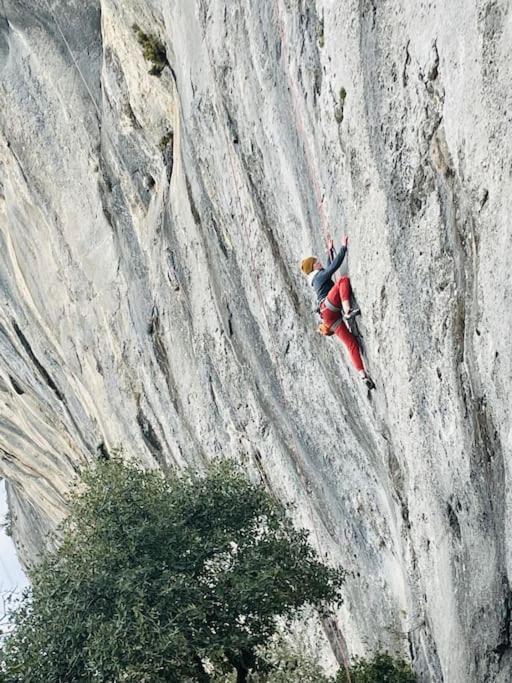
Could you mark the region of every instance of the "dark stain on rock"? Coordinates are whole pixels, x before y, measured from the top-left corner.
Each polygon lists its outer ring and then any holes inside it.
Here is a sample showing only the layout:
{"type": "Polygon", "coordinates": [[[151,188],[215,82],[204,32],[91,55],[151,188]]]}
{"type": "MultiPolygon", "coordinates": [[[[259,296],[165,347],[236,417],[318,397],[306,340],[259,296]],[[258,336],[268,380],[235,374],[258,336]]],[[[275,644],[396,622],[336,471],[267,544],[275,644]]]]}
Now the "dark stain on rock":
{"type": "Polygon", "coordinates": [[[157,363],[161,371],[164,375],[170,398],[176,411],[178,407],[177,396],[177,388],[175,380],[171,373],[168,352],[162,336],[160,318],[158,308],[154,305],[151,317],[148,327],[148,333],[152,338],[154,352],[157,363]]]}
{"type": "Polygon", "coordinates": [[[229,131],[229,135],[234,145],[239,143],[238,128],[236,122],[226,109],[227,121],[227,126],[229,131]]]}
{"type": "Polygon", "coordinates": [[[99,459],[105,461],[107,461],[111,459],[110,453],[109,452],[104,442],[102,441],[97,447],[97,454],[99,459]]]}
{"type": "Polygon", "coordinates": [[[148,448],[158,462],[163,464],[163,449],[160,441],[150,421],[145,415],[140,407],[139,408],[136,419],[141,431],[143,439],[148,448]]]}
{"type": "Polygon", "coordinates": [[[448,520],[450,527],[454,533],[458,541],[461,541],[461,532],[460,525],[457,514],[450,503],[447,503],[446,512],[448,520]]]}
{"type": "Polygon", "coordinates": [[[223,254],[226,259],[228,256],[228,252],[224,241],[222,237],[217,223],[212,214],[211,216],[211,223],[217,238],[217,242],[223,254]]]}
{"type": "Polygon", "coordinates": [[[405,50],[405,58],[402,73],[402,84],[405,89],[408,83],[408,68],[411,62],[411,59],[409,50],[410,40],[408,40],[405,50]]]}
{"type": "Polygon", "coordinates": [[[13,388],[18,395],[23,395],[25,392],[21,387],[17,381],[10,375],[9,374],[9,379],[13,388]]]}
{"type": "Polygon", "coordinates": [[[502,575],[503,595],[503,601],[499,609],[500,609],[501,623],[498,642],[493,651],[498,657],[500,661],[505,654],[505,653],[511,650],[512,609],[512,594],[507,575],[502,575]]]}
{"type": "Polygon", "coordinates": [[[434,40],[432,47],[432,61],[429,67],[429,70],[427,76],[430,82],[436,80],[439,74],[439,56],[437,44],[434,40]]]}
{"type": "Polygon", "coordinates": [[[188,177],[189,176],[185,176],[185,180],[187,195],[192,215],[195,223],[199,226],[201,225],[201,218],[196,206],[193,196],[190,181],[188,177]]]}
{"type": "MultiPolygon", "coordinates": [[[[216,238],[216,243],[219,247],[224,257],[228,258],[228,251],[217,222],[214,217],[212,208],[210,205],[209,210],[207,206],[205,211],[203,211],[203,215],[206,215],[208,225],[212,228],[216,238]]],[[[199,228],[203,225],[200,213],[194,200],[192,190],[188,176],[185,176],[186,189],[191,211],[194,221],[199,228]]]]}
{"type": "Polygon", "coordinates": [[[263,458],[261,453],[256,447],[253,453],[254,461],[260,475],[262,482],[268,491],[275,495],[270,479],[267,474],[264,467],[263,462],[263,458]]]}
{"type": "Polygon", "coordinates": [[[480,198],[480,210],[482,210],[487,203],[489,198],[489,193],[488,189],[484,188],[481,193],[480,198]]]}
{"type": "Polygon", "coordinates": [[[233,328],[232,324],[233,316],[232,312],[230,309],[229,304],[226,304],[226,308],[228,315],[227,323],[228,325],[229,336],[232,337],[233,335],[233,328]]]}
{"type": "Polygon", "coordinates": [[[160,139],[159,148],[162,154],[162,160],[166,170],[167,181],[170,182],[172,175],[174,160],[174,132],[170,130],[160,139]]]}
{"type": "Polygon", "coordinates": [[[24,349],[45,382],[55,394],[60,401],[64,401],[64,396],[51,377],[34,353],[30,344],[16,322],[13,320],[12,322],[14,330],[24,349]]]}

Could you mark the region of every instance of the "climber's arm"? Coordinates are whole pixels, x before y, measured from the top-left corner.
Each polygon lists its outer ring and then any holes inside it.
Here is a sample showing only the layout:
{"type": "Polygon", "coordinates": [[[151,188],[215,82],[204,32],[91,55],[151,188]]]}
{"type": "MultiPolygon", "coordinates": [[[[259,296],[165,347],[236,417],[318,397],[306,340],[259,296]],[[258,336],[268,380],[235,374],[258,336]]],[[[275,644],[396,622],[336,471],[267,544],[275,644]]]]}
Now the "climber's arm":
{"type": "Polygon", "coordinates": [[[336,256],[327,266],[324,271],[325,275],[330,278],[341,265],[345,257],[347,250],[347,246],[341,246],[340,250],[336,256]]]}

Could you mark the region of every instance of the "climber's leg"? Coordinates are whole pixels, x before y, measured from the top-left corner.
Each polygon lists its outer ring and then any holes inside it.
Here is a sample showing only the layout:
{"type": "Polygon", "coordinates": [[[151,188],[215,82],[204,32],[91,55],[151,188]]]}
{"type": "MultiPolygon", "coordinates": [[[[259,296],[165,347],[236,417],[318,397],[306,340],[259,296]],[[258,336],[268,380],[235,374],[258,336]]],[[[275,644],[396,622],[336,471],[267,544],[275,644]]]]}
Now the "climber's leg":
{"type": "Polygon", "coordinates": [[[345,319],[349,319],[360,313],[359,309],[355,308],[351,309],[350,303],[351,293],[351,289],[350,280],[348,276],[343,276],[338,280],[337,284],[342,307],[343,309],[345,319]]]}
{"type": "Polygon", "coordinates": [[[348,276],[344,276],[339,279],[337,284],[344,313],[348,313],[350,309],[350,296],[351,292],[350,281],[348,276]]]}
{"type": "Polygon", "coordinates": [[[355,369],[361,374],[361,373],[365,374],[364,367],[356,338],[350,332],[344,322],[342,322],[335,331],[336,336],[340,339],[347,349],[352,363],[355,369]]]}

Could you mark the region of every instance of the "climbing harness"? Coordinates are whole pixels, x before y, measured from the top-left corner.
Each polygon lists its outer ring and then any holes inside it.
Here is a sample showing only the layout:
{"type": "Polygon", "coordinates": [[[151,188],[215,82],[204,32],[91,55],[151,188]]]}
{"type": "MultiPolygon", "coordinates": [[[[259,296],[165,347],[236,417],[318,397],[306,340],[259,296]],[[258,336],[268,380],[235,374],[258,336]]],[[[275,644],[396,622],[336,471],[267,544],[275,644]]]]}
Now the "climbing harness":
{"type": "Polygon", "coordinates": [[[342,308],[336,306],[330,302],[328,298],[325,298],[322,303],[326,308],[333,312],[341,312],[342,308]]]}
{"type": "MultiPolygon", "coordinates": [[[[325,336],[332,336],[338,328],[342,323],[342,320],[341,316],[336,320],[330,324],[324,321],[321,322],[317,328],[317,332],[325,336]]],[[[331,311],[340,313],[341,309],[335,306],[326,298],[320,303],[320,304],[317,310],[320,315],[325,308],[331,311]]]]}

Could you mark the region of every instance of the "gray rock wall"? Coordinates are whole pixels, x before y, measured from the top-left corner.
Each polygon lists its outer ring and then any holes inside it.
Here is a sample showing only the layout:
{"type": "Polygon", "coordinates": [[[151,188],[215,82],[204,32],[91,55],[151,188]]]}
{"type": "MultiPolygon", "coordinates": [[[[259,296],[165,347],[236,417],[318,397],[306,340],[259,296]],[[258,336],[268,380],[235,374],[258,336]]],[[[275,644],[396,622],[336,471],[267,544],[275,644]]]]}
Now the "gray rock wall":
{"type": "Polygon", "coordinates": [[[506,0],[346,0],[139,1],[135,0],[2,0],[0,22],[0,474],[8,478],[18,546],[26,564],[34,560],[66,509],[66,491],[81,465],[122,447],[126,456],[166,470],[234,453],[281,498],[296,501],[297,522],[311,528],[314,545],[349,571],[345,604],[330,635],[334,651],[347,642],[351,654],[385,646],[412,656],[421,680],[460,683],[511,680],[510,503],[511,426],[510,270],[512,13],[506,0]],[[362,314],[366,361],[378,386],[371,403],[336,340],[316,336],[311,294],[297,266],[308,253],[322,254],[328,233],[338,240],[345,231],[350,235],[350,274],[362,314]],[[150,74],[132,25],[163,40],[170,64],[158,78],[150,74]]]}

